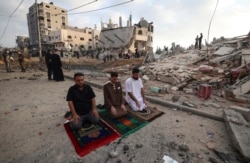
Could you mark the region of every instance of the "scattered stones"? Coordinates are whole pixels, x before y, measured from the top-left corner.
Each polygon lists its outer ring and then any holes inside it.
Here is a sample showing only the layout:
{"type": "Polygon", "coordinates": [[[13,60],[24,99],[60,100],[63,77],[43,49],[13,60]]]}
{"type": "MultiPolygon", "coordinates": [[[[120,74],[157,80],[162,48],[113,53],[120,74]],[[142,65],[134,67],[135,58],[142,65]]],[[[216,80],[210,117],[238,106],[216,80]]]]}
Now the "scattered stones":
{"type": "Polygon", "coordinates": [[[118,156],[118,152],[116,150],[112,150],[114,151],[109,152],[109,156],[112,158],[114,158],[118,156]]]}
{"type": "Polygon", "coordinates": [[[123,148],[123,152],[125,153],[129,150],[129,146],[128,145],[124,145],[123,148]]]}
{"type": "Polygon", "coordinates": [[[196,106],[186,101],[182,103],[184,104],[183,105],[194,108],[196,106]]]}
{"type": "Polygon", "coordinates": [[[136,146],[136,148],[140,148],[144,145],[140,144],[136,144],[135,148],[136,146]]]}
{"type": "Polygon", "coordinates": [[[220,108],[221,106],[215,103],[211,103],[211,107],[212,106],[216,108],[220,108]]]}
{"type": "Polygon", "coordinates": [[[206,144],[208,149],[213,150],[215,147],[214,143],[212,142],[207,142],[206,144]]]}
{"type": "Polygon", "coordinates": [[[210,156],[208,161],[212,163],[218,163],[217,160],[211,157],[210,156]]]}
{"type": "Polygon", "coordinates": [[[177,102],[180,98],[180,96],[176,95],[175,94],[172,98],[173,103],[174,102],[177,102]]]}
{"type": "Polygon", "coordinates": [[[215,149],[213,150],[218,157],[219,155],[219,158],[225,162],[228,162],[229,160],[229,154],[224,153],[224,152],[219,151],[215,149]]]}
{"type": "Polygon", "coordinates": [[[187,145],[183,144],[179,145],[179,150],[185,152],[189,151],[189,147],[187,145]]]}
{"type": "Polygon", "coordinates": [[[41,130],[38,134],[39,135],[41,136],[42,134],[41,130]]]}

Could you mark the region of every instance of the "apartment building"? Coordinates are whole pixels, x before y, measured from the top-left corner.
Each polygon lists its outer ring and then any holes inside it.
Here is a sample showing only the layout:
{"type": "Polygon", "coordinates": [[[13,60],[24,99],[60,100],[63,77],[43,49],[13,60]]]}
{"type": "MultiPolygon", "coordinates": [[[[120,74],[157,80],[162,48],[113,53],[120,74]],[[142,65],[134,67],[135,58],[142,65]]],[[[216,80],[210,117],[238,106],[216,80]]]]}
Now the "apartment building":
{"type": "Polygon", "coordinates": [[[40,31],[40,37],[43,51],[44,50],[46,50],[49,46],[53,46],[50,43],[50,38],[49,36],[51,32],[52,31],[60,29],[66,26],[68,26],[68,23],[67,10],[54,5],[52,2],[50,3],[43,2],[39,4],[33,4],[29,9],[29,11],[27,15],[28,28],[29,30],[30,44],[32,48],[37,48],[38,46],[38,35],[37,20],[38,20],[40,31]],[[37,15],[37,11],[38,9],[38,13],[37,15]]]}
{"type": "Polygon", "coordinates": [[[99,36],[99,31],[95,29],[89,28],[84,28],[82,29],[75,27],[64,26],[62,29],[54,30],[56,31],[51,31],[50,36],[50,40],[49,42],[54,45],[54,47],[60,50],[63,49],[67,48],[76,49],[80,48],[84,50],[95,49],[97,45],[97,41],[99,36]]]}

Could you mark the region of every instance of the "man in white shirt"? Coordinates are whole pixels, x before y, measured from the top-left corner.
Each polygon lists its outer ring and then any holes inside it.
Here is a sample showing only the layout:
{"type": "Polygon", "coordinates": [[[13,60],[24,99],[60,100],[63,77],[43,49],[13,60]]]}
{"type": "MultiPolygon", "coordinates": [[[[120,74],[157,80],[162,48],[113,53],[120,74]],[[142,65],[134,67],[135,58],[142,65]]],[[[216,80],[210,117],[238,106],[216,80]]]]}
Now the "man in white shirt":
{"type": "Polygon", "coordinates": [[[126,99],[127,102],[131,108],[135,111],[146,112],[146,100],[144,95],[143,84],[141,78],[140,79],[139,74],[140,70],[138,68],[134,68],[132,71],[132,75],[125,81],[126,99]]]}

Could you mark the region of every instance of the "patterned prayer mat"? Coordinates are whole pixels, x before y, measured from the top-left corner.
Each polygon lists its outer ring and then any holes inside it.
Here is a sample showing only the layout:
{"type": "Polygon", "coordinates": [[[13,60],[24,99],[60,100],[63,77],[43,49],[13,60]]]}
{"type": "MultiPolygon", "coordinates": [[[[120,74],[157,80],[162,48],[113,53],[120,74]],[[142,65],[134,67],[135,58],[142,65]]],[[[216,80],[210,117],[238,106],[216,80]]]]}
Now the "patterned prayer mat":
{"type": "Polygon", "coordinates": [[[148,122],[144,120],[134,116],[128,113],[128,114],[120,118],[114,119],[108,116],[105,109],[103,110],[99,110],[99,114],[102,119],[109,125],[122,135],[122,137],[126,137],[128,135],[133,133],[143,127],[147,124],[148,124],[148,122]]]}
{"type": "Polygon", "coordinates": [[[116,139],[121,136],[101,120],[99,124],[91,124],[83,125],[83,127],[81,129],[77,130],[72,130],[69,124],[70,123],[65,123],[64,126],[67,133],[75,149],[79,156],[81,156],[81,157],[89,153],[97,148],[107,144],[116,139]]]}
{"type": "Polygon", "coordinates": [[[150,122],[159,117],[163,115],[164,114],[165,114],[164,112],[160,111],[155,107],[151,108],[153,107],[147,107],[146,110],[148,112],[142,113],[144,112],[137,112],[132,110],[132,108],[131,108],[128,106],[127,105],[128,111],[129,113],[146,121],[150,122]]]}

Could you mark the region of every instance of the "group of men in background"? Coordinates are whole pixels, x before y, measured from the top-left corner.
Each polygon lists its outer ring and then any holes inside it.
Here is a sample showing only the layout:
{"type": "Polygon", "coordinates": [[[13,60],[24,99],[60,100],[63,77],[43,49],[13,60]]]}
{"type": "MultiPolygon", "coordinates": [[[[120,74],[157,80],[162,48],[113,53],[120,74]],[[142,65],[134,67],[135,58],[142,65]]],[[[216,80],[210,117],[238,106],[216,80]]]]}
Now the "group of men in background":
{"type": "Polygon", "coordinates": [[[200,33],[200,38],[197,34],[197,37],[195,39],[195,49],[199,49],[200,51],[201,48],[203,35],[204,34],[200,33]]]}
{"type": "MultiPolygon", "coordinates": [[[[7,49],[6,48],[2,56],[6,69],[6,72],[9,73],[14,72],[11,68],[12,61],[13,63],[15,60],[13,54],[15,52],[11,52],[7,49]]],[[[21,72],[25,72],[24,63],[24,55],[22,51],[20,50],[19,50],[16,52],[18,56],[17,56],[18,58],[17,59],[19,63],[21,70],[21,72]]]]}

